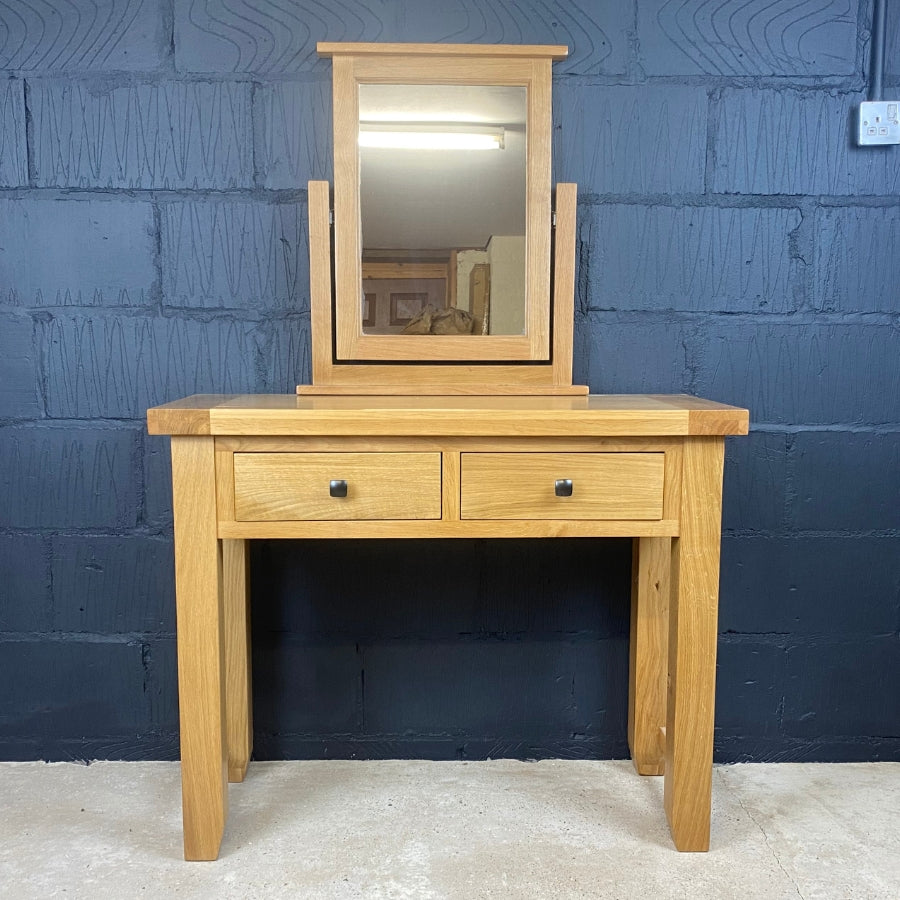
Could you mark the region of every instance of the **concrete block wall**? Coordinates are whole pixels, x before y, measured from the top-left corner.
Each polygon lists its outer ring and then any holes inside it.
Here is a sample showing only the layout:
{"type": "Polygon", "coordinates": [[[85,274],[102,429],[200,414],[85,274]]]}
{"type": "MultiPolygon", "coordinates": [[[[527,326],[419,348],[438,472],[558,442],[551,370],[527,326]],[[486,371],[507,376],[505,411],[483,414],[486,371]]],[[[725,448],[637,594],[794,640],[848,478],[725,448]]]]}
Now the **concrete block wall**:
{"type": "MultiPolygon", "coordinates": [[[[0,8],[0,552],[0,758],[169,758],[178,753],[168,441],[144,434],[145,408],[193,392],[286,392],[309,377],[306,181],[331,176],[330,65],[315,56],[316,40],[567,43],[571,56],[554,70],[554,178],[580,184],[575,378],[597,392],[691,392],[750,406],[753,434],[730,442],[726,472],[716,745],[717,760],[900,759],[900,295],[894,276],[900,244],[900,149],[857,149],[850,144],[851,109],[866,93],[871,0],[827,0],[813,10],[756,0],[740,4],[638,0],[541,4],[356,0],[338,5],[260,0],[237,9],[222,0],[118,0],[35,3],[14,0],[0,8]]],[[[253,552],[256,747],[260,756],[586,757],[624,755],[630,546],[627,541],[259,542],[253,552]]],[[[900,98],[900,10],[890,6],[887,85],[900,98]]]]}

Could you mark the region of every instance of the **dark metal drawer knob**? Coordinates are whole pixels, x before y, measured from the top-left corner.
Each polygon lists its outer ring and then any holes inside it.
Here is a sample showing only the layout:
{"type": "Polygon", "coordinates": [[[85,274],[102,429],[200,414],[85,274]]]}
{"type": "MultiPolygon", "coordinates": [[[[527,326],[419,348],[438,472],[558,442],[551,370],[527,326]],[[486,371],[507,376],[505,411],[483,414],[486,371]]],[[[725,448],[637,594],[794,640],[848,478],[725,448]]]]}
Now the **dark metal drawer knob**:
{"type": "Polygon", "coordinates": [[[329,486],[329,492],[331,497],[336,498],[347,498],[348,486],[346,480],[331,480],[329,486]]]}
{"type": "Polygon", "coordinates": [[[558,497],[571,497],[573,493],[573,481],[570,479],[557,479],[555,482],[555,495],[558,497]]]}

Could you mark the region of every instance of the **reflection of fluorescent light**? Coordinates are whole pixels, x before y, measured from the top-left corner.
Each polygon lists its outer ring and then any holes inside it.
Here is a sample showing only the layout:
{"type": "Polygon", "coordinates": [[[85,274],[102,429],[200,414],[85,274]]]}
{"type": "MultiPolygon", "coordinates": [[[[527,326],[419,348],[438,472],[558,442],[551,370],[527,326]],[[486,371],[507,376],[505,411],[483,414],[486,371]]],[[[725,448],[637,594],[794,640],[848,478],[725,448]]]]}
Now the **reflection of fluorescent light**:
{"type": "Polygon", "coordinates": [[[502,126],[480,126],[463,123],[456,125],[451,124],[397,123],[360,123],[359,142],[360,147],[400,149],[476,150],[504,149],[505,132],[502,126]]]}
{"type": "Polygon", "coordinates": [[[359,142],[360,147],[402,149],[489,150],[502,148],[500,140],[497,136],[461,133],[437,132],[368,132],[360,131],[359,142]]]}

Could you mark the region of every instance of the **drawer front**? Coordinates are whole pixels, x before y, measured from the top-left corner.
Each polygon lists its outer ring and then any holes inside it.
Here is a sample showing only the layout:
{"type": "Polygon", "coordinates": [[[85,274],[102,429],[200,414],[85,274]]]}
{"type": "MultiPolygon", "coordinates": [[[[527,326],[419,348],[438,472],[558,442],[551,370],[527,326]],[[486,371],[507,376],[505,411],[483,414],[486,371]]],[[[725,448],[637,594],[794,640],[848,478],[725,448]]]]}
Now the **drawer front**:
{"type": "Polygon", "coordinates": [[[240,521],[341,520],[436,519],[441,518],[441,453],[336,453],[291,452],[253,453],[236,452],[234,456],[234,482],[235,520],[240,521]],[[346,481],[346,496],[330,496],[330,481],[346,481]]]}
{"type": "MultiPolygon", "coordinates": [[[[654,520],[661,519],[663,514],[664,453],[643,453],[461,453],[461,518],[466,519],[654,520]],[[571,481],[571,496],[556,496],[556,482],[571,481]]],[[[568,486],[561,484],[559,489],[564,493],[568,486]]]]}

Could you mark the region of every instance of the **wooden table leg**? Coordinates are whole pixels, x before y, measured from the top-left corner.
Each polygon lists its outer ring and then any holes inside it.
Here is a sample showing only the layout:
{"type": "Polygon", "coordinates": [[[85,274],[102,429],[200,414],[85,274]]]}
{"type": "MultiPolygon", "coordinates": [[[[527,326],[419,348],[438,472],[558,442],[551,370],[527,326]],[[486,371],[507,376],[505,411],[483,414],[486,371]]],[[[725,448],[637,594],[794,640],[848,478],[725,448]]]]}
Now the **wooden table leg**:
{"type": "Polygon", "coordinates": [[[633,542],[632,586],[629,675],[628,742],[636,772],[642,775],[662,775],[664,770],[664,751],[659,732],[666,722],[666,692],[669,592],[671,561],[671,538],[636,538],[633,542]]]}
{"type": "Polygon", "coordinates": [[[673,540],[669,630],[668,698],[667,703],[664,802],[669,825],[677,849],[684,851],[706,851],[709,847],[719,572],[721,529],[721,491],[725,441],[719,437],[688,438],[684,445],[679,538],[673,540]]]}
{"type": "Polygon", "coordinates": [[[185,860],[214,860],[218,854],[227,813],[227,757],[225,731],[224,639],[221,556],[217,532],[215,483],[214,440],[209,437],[179,436],[172,438],[173,498],[175,551],[178,666],[184,843],[185,860]]]}
{"type": "Polygon", "coordinates": [[[250,625],[248,595],[248,541],[241,539],[222,540],[225,639],[226,695],[226,733],[228,752],[228,781],[240,783],[244,779],[252,750],[252,706],[250,652],[250,625]]]}

